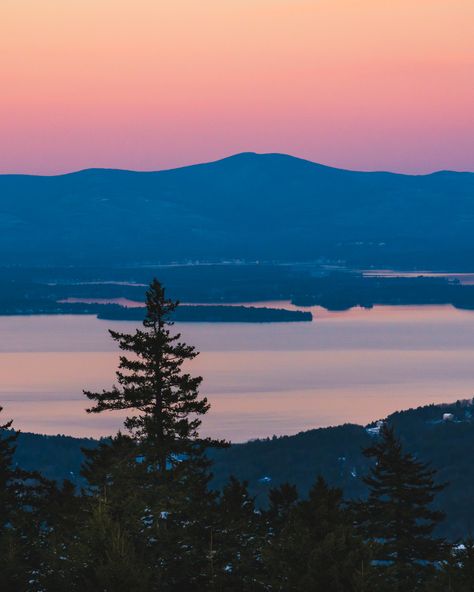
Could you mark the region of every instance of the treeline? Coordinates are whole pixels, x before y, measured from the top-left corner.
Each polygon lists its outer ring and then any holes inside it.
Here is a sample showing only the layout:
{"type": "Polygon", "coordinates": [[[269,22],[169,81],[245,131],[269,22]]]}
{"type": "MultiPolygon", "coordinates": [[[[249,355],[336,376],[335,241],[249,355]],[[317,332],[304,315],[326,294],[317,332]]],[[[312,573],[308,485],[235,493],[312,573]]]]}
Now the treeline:
{"type": "Polygon", "coordinates": [[[292,300],[293,304],[300,306],[310,306],[319,305],[329,310],[345,310],[358,306],[369,308],[378,305],[439,305],[450,304],[457,308],[466,309],[474,309],[474,286],[461,284],[457,281],[451,281],[444,277],[413,277],[365,277],[359,274],[345,273],[333,273],[323,277],[300,282],[292,300]]]}
{"type": "MultiPolygon", "coordinates": [[[[361,452],[371,444],[371,434],[362,426],[348,424],[340,426],[310,430],[291,436],[277,437],[232,445],[229,449],[212,451],[214,485],[220,489],[230,474],[249,482],[249,491],[263,504],[269,487],[289,481],[295,484],[303,498],[307,495],[317,474],[322,474],[331,485],[342,488],[346,499],[353,499],[367,496],[367,488],[361,478],[370,469],[370,461],[361,452]],[[272,478],[270,483],[260,481],[265,476],[272,478]]],[[[420,460],[429,461],[437,471],[439,480],[451,484],[436,496],[435,506],[446,513],[447,518],[437,528],[437,532],[453,541],[474,532],[474,507],[471,501],[474,497],[474,465],[466,451],[474,450],[474,405],[472,399],[444,405],[431,405],[390,414],[385,421],[395,428],[405,450],[414,453],[420,460]],[[453,419],[443,420],[443,414],[448,414],[453,419]]]]}
{"type": "MultiPolygon", "coordinates": [[[[319,265],[237,264],[209,265],[197,264],[163,267],[154,269],[165,280],[172,297],[178,297],[186,302],[215,303],[236,303],[278,300],[288,300],[299,306],[319,305],[331,310],[342,310],[357,306],[370,307],[376,305],[400,305],[451,304],[459,308],[474,309],[474,286],[465,285],[445,277],[367,277],[355,272],[329,272],[319,265]]],[[[125,298],[142,302],[146,288],[145,280],[151,273],[150,267],[134,268],[48,268],[0,267],[0,314],[79,314],[84,313],[97,314],[101,306],[60,302],[69,298],[104,299],[125,298]]]]}
{"type": "Polygon", "coordinates": [[[65,590],[86,592],[209,591],[319,591],[323,592],[472,590],[474,585],[474,544],[470,541],[450,546],[434,532],[444,515],[432,508],[435,496],[445,487],[427,465],[404,451],[391,426],[383,426],[364,454],[372,462],[365,479],[369,494],[365,499],[346,503],[340,489],[329,486],[322,477],[316,477],[308,497],[300,500],[296,487],[287,482],[269,491],[266,509],[258,509],[246,483],[231,477],[218,492],[209,487],[212,465],[205,451],[225,447],[227,443],[199,436],[200,418],[210,409],[207,399],[199,395],[200,377],[192,377],[182,366],[198,354],[172,331],[170,320],[177,303],[166,299],[162,286],[155,280],[147,294],[147,314],[142,327],[133,334],[110,332],[122,351],[115,387],[99,392],[86,392],[91,413],[126,409],[125,433],[120,433],[92,449],[85,450],[86,460],[81,471],[86,485],[79,491],[67,480],[60,486],[36,473],[17,468],[13,460],[17,435],[11,431],[11,421],[2,426],[0,445],[0,587],[2,591],[56,592],[65,590]]]}
{"type": "MultiPolygon", "coordinates": [[[[224,449],[212,449],[207,453],[212,461],[213,476],[210,486],[214,489],[222,489],[231,475],[248,482],[249,493],[254,497],[258,507],[266,507],[269,489],[290,481],[296,486],[301,497],[306,497],[314,482],[315,475],[322,475],[330,485],[342,489],[347,500],[365,497],[368,489],[360,478],[369,471],[371,461],[361,453],[371,444],[371,435],[361,426],[347,424],[335,427],[313,429],[290,436],[276,437],[236,444],[224,449]]],[[[474,466],[467,451],[474,449],[473,402],[469,400],[446,405],[431,405],[392,414],[385,420],[396,430],[405,450],[415,453],[420,460],[430,461],[437,472],[439,481],[451,484],[436,496],[435,507],[445,512],[447,517],[437,528],[436,533],[455,541],[474,531],[474,466]],[[453,420],[443,421],[443,413],[451,413],[453,420]]],[[[18,438],[14,461],[25,470],[40,470],[44,476],[61,482],[66,478],[70,479],[79,487],[85,484],[79,472],[84,458],[80,448],[93,448],[99,445],[98,440],[65,436],[48,436],[21,432],[18,438]]]]}

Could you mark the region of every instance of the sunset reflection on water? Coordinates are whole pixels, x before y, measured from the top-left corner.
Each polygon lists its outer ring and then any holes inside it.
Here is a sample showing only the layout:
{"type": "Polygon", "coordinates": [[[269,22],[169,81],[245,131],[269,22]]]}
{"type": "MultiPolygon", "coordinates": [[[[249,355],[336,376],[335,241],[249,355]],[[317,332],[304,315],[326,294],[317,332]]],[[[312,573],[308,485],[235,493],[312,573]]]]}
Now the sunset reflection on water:
{"type": "MultiPolygon", "coordinates": [[[[187,369],[205,377],[201,391],[209,397],[212,407],[204,423],[204,432],[238,441],[347,422],[366,423],[396,410],[429,403],[472,397],[474,392],[474,312],[457,310],[449,306],[379,307],[332,313],[314,307],[314,323],[256,324],[184,324],[177,326],[184,338],[202,352],[187,369]]],[[[135,324],[101,321],[89,316],[0,317],[0,402],[5,407],[4,415],[15,419],[15,426],[25,431],[91,436],[107,435],[121,426],[118,413],[86,414],[87,401],[81,390],[105,388],[113,383],[118,354],[107,332],[108,327],[132,331],[135,324]]]]}

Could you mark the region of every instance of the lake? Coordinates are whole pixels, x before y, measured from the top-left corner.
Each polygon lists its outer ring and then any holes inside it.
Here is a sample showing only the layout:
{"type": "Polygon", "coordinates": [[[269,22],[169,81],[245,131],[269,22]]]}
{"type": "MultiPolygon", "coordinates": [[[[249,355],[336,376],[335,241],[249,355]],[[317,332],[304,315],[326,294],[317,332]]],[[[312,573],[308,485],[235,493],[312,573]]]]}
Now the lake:
{"type": "MultiPolygon", "coordinates": [[[[202,426],[205,433],[238,441],[259,437],[295,433],[302,430],[348,422],[365,423],[383,417],[392,411],[435,402],[446,402],[474,396],[474,311],[461,311],[449,306],[378,306],[368,310],[358,308],[343,312],[329,312],[313,306],[314,321],[310,323],[244,324],[176,324],[186,340],[202,352],[188,367],[191,372],[205,376],[201,391],[213,405],[202,426]]],[[[92,316],[66,316],[0,317],[0,403],[4,406],[3,419],[13,418],[15,427],[28,431],[54,434],[61,433],[79,436],[109,435],[120,426],[121,418],[115,412],[89,416],[84,410],[88,403],[82,393],[83,388],[91,390],[108,387],[113,383],[118,353],[107,332],[108,327],[132,332],[135,323],[101,321],[92,316]]],[[[287,303],[272,303],[271,306],[283,306],[287,303]]]]}

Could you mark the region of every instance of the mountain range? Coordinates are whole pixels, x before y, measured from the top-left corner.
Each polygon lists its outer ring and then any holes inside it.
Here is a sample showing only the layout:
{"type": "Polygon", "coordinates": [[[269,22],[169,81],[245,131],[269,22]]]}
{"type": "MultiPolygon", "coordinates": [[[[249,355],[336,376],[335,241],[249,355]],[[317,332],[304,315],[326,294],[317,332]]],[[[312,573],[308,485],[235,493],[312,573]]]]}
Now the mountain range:
{"type": "Polygon", "coordinates": [[[405,175],[383,172],[358,172],[336,169],[282,154],[243,153],[215,162],[156,172],[136,172],[121,170],[93,169],[57,176],[0,175],[0,264],[50,265],[55,264],[93,265],[97,264],[142,265],[191,260],[218,261],[235,259],[277,261],[325,260],[374,265],[394,265],[415,264],[436,267],[468,266],[474,252],[474,173],[442,171],[427,175],[405,175]]]}

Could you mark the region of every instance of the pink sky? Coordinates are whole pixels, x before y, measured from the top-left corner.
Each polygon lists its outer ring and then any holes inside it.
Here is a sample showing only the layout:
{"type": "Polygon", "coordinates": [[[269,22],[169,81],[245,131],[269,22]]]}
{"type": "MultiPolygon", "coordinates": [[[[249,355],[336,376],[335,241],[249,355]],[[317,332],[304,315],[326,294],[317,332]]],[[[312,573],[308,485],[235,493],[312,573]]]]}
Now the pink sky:
{"type": "Polygon", "coordinates": [[[468,0],[52,0],[0,0],[0,172],[56,173],[90,167],[110,167],[153,170],[216,159],[240,151],[284,152],[334,166],[365,170],[381,169],[408,172],[427,172],[438,169],[474,170],[474,1],[468,0]]]}

